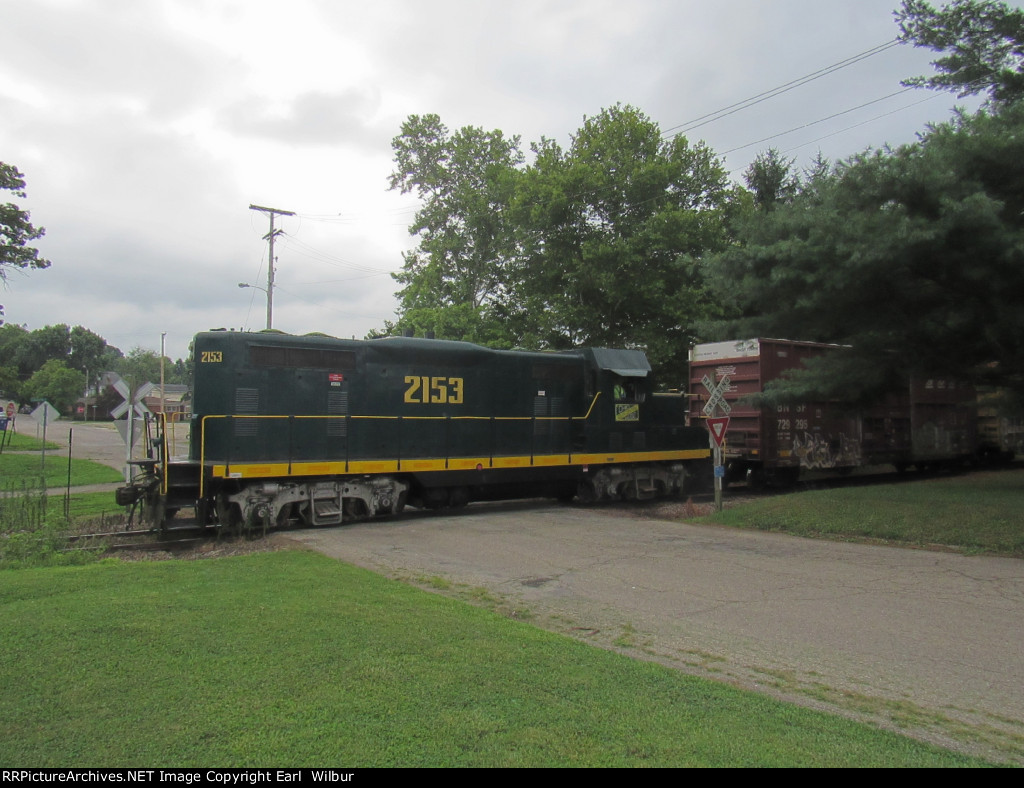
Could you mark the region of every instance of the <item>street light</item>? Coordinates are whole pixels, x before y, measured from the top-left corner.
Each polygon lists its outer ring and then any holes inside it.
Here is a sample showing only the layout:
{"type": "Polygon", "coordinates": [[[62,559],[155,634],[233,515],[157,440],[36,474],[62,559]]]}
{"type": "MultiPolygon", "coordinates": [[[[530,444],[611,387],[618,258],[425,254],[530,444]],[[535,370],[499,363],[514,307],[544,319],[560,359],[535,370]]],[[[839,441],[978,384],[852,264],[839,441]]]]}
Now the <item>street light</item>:
{"type": "Polygon", "coordinates": [[[267,288],[242,282],[238,283],[238,288],[253,288],[263,291],[267,296],[267,314],[266,327],[268,330],[272,328],[272,290],[267,288]]]}

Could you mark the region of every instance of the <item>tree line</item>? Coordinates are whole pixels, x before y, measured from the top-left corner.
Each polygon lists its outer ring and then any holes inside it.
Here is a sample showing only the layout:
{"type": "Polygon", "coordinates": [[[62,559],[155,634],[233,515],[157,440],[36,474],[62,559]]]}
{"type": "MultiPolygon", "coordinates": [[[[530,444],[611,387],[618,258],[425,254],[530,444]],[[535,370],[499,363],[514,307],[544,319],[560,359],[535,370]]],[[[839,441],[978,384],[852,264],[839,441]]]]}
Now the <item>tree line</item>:
{"type": "MultiPolygon", "coordinates": [[[[102,393],[96,389],[104,373],[111,371],[132,382],[133,388],[143,382],[158,382],[160,378],[160,356],[152,351],[136,348],[125,354],[95,333],[81,326],[54,325],[32,330],[12,323],[0,326],[0,391],[5,398],[24,403],[44,399],[62,412],[69,412],[76,401],[88,391],[95,396],[102,393]]],[[[166,383],[188,383],[190,378],[189,365],[183,360],[172,361],[164,358],[164,379],[166,383]]],[[[109,403],[115,407],[120,400],[118,396],[109,403]]]]}
{"type": "Polygon", "coordinates": [[[839,343],[853,348],[786,385],[788,392],[867,399],[907,372],[955,376],[1024,392],[1024,155],[1024,12],[989,0],[956,0],[938,9],[923,0],[905,0],[895,14],[902,42],[939,52],[935,77],[910,77],[904,84],[986,96],[984,108],[928,127],[913,144],[866,151],[834,163],[819,158],[804,172],[774,149],[760,154],[744,174],[745,187],[730,183],[721,162],[705,144],[666,134],[642,111],[621,103],[587,118],[565,147],[545,137],[524,152],[520,137],[469,126],[453,132],[434,114],[409,116],[393,142],[395,167],[389,185],[422,201],[409,232],[417,239],[395,279],[400,284],[397,317],[382,333],[410,331],[504,347],[563,349],[581,344],[643,347],[661,381],[684,382],[688,348],[696,341],[764,336],[839,343]]]}

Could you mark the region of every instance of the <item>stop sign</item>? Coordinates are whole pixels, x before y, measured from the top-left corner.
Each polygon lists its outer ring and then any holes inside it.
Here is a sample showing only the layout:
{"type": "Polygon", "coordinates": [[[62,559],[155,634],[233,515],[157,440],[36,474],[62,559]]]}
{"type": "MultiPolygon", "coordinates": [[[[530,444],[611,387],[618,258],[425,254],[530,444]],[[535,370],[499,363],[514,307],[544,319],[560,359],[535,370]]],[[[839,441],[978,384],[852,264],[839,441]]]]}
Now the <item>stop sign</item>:
{"type": "Polygon", "coordinates": [[[6,408],[6,416],[9,418],[13,418],[15,414],[15,405],[13,402],[9,402],[6,408]]]}

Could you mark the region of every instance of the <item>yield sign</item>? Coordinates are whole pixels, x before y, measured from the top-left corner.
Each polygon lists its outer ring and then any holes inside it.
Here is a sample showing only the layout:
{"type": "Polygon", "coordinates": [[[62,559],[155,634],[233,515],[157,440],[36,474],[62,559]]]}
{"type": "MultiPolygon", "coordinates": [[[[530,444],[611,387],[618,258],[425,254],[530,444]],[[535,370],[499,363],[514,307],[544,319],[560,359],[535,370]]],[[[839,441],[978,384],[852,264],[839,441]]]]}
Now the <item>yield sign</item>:
{"type": "Polygon", "coordinates": [[[710,431],[711,435],[717,446],[721,447],[730,421],[729,416],[717,417],[706,419],[707,424],[710,431]]]}

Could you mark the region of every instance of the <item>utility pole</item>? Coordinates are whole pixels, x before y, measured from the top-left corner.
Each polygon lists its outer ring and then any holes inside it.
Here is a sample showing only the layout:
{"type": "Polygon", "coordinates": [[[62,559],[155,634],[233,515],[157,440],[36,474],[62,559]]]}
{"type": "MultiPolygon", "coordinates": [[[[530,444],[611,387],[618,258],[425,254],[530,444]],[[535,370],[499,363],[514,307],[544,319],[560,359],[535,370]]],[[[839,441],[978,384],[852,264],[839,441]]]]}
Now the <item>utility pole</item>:
{"type": "Polygon", "coordinates": [[[272,326],[274,277],[275,269],[274,242],[275,237],[284,231],[274,229],[274,215],[295,216],[294,212],[287,211],[250,204],[249,209],[267,213],[270,221],[270,232],[262,238],[269,241],[268,283],[266,291],[267,297],[267,313],[266,328],[271,330],[272,326]]]}
{"type": "Polygon", "coordinates": [[[166,332],[162,332],[161,337],[160,377],[161,397],[161,414],[165,424],[166,422],[165,374],[165,364],[164,366],[166,332]]]}

